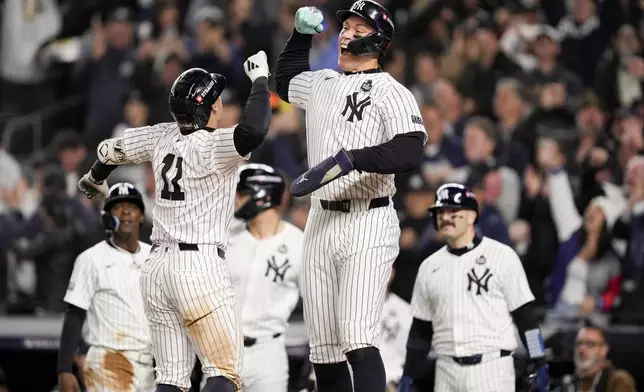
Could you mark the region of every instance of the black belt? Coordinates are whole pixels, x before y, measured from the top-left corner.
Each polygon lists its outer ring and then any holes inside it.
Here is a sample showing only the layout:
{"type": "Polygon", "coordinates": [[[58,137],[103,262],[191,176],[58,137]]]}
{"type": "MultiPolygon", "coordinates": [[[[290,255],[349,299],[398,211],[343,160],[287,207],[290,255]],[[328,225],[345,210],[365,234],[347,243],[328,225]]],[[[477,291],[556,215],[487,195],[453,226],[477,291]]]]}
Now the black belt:
{"type": "MultiPolygon", "coordinates": [[[[342,212],[351,212],[351,200],[338,201],[320,200],[319,199],[322,209],[331,211],[342,212]]],[[[369,209],[384,207],[389,205],[389,197],[382,197],[380,198],[371,199],[368,208],[369,209]]]]}
{"type": "MultiPolygon", "coordinates": [[[[456,362],[461,365],[475,365],[481,363],[483,355],[484,354],[478,354],[474,355],[465,357],[452,357],[452,359],[456,362]]],[[[512,351],[504,350],[500,350],[500,357],[504,357],[508,356],[512,354],[512,351]]]]}
{"type": "MultiPolygon", "coordinates": [[[[258,340],[257,338],[253,338],[244,336],[244,346],[246,347],[250,347],[256,344],[258,340]]],[[[274,334],[271,339],[274,339],[282,335],[280,334],[282,333],[276,333],[278,334],[274,334]]]]}
{"type": "MultiPolygon", "coordinates": [[[[197,244],[179,243],[178,244],[180,251],[199,251],[199,248],[197,244]]],[[[217,252],[219,257],[223,259],[225,259],[225,252],[222,248],[217,248],[217,252]]]]}

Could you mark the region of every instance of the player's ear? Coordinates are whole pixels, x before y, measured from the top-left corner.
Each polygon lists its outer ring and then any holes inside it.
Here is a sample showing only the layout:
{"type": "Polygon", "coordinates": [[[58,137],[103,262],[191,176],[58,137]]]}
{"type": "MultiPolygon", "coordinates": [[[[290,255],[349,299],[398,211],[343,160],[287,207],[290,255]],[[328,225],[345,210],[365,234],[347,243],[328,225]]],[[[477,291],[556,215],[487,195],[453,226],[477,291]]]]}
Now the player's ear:
{"type": "Polygon", "coordinates": [[[468,211],[468,224],[472,225],[475,223],[476,219],[477,213],[473,211],[468,211]]]}

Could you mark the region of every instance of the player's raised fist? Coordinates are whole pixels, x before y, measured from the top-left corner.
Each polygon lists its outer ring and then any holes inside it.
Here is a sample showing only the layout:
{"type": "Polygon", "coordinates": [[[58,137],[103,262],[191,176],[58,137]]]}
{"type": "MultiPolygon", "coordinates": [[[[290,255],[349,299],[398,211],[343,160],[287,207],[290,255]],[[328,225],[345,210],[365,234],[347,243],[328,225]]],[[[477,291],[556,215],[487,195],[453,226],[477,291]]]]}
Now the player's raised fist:
{"type": "Polygon", "coordinates": [[[260,51],[253,55],[246,60],[244,64],[244,69],[247,75],[251,80],[253,82],[258,78],[263,76],[268,78],[269,74],[269,69],[266,55],[264,51],[260,51]]]}
{"type": "Polygon", "coordinates": [[[109,195],[109,189],[106,181],[96,181],[92,176],[90,171],[82,177],[78,184],[79,189],[84,195],[90,199],[99,194],[103,194],[107,198],[109,195]]]}
{"type": "Polygon", "coordinates": [[[298,9],[295,15],[295,20],[294,24],[297,31],[302,34],[307,34],[311,35],[315,34],[320,33],[324,30],[323,22],[324,18],[321,11],[314,7],[309,6],[307,7],[302,7],[298,9]]]}

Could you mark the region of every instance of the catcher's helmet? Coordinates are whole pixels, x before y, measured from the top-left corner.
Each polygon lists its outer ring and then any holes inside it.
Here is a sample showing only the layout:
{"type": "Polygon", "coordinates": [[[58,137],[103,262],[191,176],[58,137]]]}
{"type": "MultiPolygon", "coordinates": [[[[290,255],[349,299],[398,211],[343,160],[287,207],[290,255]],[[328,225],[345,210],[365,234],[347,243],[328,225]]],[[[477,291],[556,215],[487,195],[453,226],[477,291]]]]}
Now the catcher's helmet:
{"type": "Polygon", "coordinates": [[[252,220],[261,212],[280,205],[285,187],[285,181],[282,175],[270,166],[262,164],[248,164],[241,167],[238,171],[239,181],[237,187],[237,192],[244,193],[250,193],[251,198],[235,212],[234,216],[239,219],[246,221],[252,220]]]}
{"type": "Polygon", "coordinates": [[[200,68],[192,68],[182,73],[174,82],[169,95],[169,108],[171,113],[181,130],[192,131],[205,128],[210,116],[211,111],[211,107],[216,101],[226,86],[226,80],[224,76],[216,73],[209,73],[205,70],[200,68]]]}
{"type": "Polygon", "coordinates": [[[381,56],[387,51],[390,46],[395,32],[395,28],[392,16],[382,5],[370,0],[360,0],[353,3],[349,10],[339,10],[336,14],[337,18],[342,22],[351,16],[357,16],[366,20],[375,30],[366,36],[354,39],[348,44],[347,49],[350,53],[358,56],[375,55],[381,56]]]}
{"type": "Polygon", "coordinates": [[[141,213],[145,213],[145,208],[141,194],[131,183],[123,182],[114,184],[109,190],[109,197],[107,198],[101,213],[102,222],[105,230],[111,232],[118,230],[119,224],[118,218],[112,215],[111,212],[112,207],[117,203],[123,201],[133,202],[141,211],[141,213]]]}
{"type": "Polygon", "coordinates": [[[437,189],[436,193],[435,202],[429,209],[430,215],[434,225],[438,230],[437,213],[440,208],[444,208],[463,209],[475,211],[477,214],[477,221],[478,219],[478,203],[474,194],[470,189],[463,185],[455,183],[449,183],[443,185],[437,189]]]}

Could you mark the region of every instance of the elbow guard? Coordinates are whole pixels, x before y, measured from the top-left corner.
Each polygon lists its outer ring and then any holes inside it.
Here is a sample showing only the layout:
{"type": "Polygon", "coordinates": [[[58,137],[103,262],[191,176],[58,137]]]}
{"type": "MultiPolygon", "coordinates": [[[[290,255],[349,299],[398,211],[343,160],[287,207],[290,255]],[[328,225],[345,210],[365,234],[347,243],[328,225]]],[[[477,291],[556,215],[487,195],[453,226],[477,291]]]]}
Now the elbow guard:
{"type": "Polygon", "coordinates": [[[123,150],[124,139],[121,137],[117,138],[113,138],[104,140],[98,145],[97,150],[97,156],[99,161],[104,164],[109,165],[117,165],[126,164],[131,162],[127,160],[126,156],[123,150]]]}

